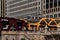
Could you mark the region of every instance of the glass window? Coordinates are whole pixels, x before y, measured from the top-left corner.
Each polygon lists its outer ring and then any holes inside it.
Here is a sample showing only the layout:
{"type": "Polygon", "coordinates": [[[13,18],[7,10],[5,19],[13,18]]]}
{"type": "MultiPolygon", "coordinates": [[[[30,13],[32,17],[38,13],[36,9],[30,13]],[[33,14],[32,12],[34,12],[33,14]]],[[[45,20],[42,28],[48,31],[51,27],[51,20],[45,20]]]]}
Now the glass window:
{"type": "Polygon", "coordinates": [[[46,0],[47,4],[49,1],[50,0],[46,0]]]}
{"type": "Polygon", "coordinates": [[[39,4],[40,6],[40,1],[39,4]]]}
{"type": "Polygon", "coordinates": [[[43,14],[45,14],[45,11],[43,11],[43,14]]]}
{"type": "Polygon", "coordinates": [[[58,17],[60,17],[60,13],[59,12],[58,17]]]}
{"type": "Polygon", "coordinates": [[[54,0],[54,7],[57,7],[57,0],[54,0]]]}
{"type": "Polygon", "coordinates": [[[53,6],[53,3],[50,3],[50,8],[54,7],[53,6]]]}
{"type": "Polygon", "coordinates": [[[58,0],[58,4],[60,7],[60,0],[58,0]]]}
{"type": "Polygon", "coordinates": [[[53,18],[53,15],[50,15],[51,18],[53,18]]]}
{"type": "Polygon", "coordinates": [[[58,8],[58,11],[60,11],[60,8],[58,8]]]}
{"type": "Polygon", "coordinates": [[[50,0],[50,3],[53,3],[53,0],[50,0]]]}
{"type": "Polygon", "coordinates": [[[53,0],[50,0],[50,2],[53,2],[53,0]]]}
{"type": "Polygon", "coordinates": [[[57,2],[57,0],[54,0],[54,2],[57,2]]]}
{"type": "Polygon", "coordinates": [[[56,10],[57,12],[57,7],[56,10]]]}
{"type": "Polygon", "coordinates": [[[46,9],[50,8],[49,7],[49,4],[46,4],[46,9]]]}
{"type": "Polygon", "coordinates": [[[45,16],[48,18],[49,18],[49,15],[45,16]]]}
{"type": "Polygon", "coordinates": [[[53,8],[52,11],[53,13],[53,8]]]}
{"type": "Polygon", "coordinates": [[[55,13],[55,8],[54,11],[55,13]]]}
{"type": "Polygon", "coordinates": [[[22,24],[23,23],[19,21],[18,23],[17,21],[18,28],[21,28],[22,24]]]}
{"type": "Polygon", "coordinates": [[[57,17],[57,14],[54,14],[54,18],[57,17]]]}
{"type": "Polygon", "coordinates": [[[57,2],[55,2],[54,5],[54,7],[57,7],[57,2]]]}

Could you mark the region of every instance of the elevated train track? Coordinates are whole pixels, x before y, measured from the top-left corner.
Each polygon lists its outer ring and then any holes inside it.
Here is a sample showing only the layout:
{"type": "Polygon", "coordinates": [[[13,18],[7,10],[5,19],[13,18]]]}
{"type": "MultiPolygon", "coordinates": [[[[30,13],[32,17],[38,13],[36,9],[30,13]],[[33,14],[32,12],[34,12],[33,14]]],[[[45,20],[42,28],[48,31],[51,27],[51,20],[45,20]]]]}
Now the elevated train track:
{"type": "Polygon", "coordinates": [[[53,29],[60,28],[60,18],[42,18],[38,21],[33,23],[30,21],[28,23],[28,29],[30,29],[32,27],[36,27],[36,30],[39,30],[39,28],[45,28],[47,26],[49,28],[53,29]]]}
{"type": "MultiPolygon", "coordinates": [[[[20,35],[20,37],[17,38],[17,37],[14,36],[16,38],[16,40],[18,39],[21,40],[21,38],[20,38],[22,34],[23,36],[29,40],[29,39],[31,40],[34,39],[34,40],[38,40],[38,36],[41,36],[41,35],[44,36],[48,38],[47,36],[51,36],[53,38],[55,37],[55,35],[60,35],[60,18],[40,18],[39,20],[31,20],[29,21],[29,20],[26,20],[26,21],[25,20],[22,20],[21,19],[19,20],[19,19],[14,19],[14,18],[7,18],[7,17],[5,17],[4,18],[2,17],[0,18],[0,33],[1,34],[0,37],[2,37],[1,39],[4,40],[3,38],[5,35],[8,35],[10,37],[11,36],[12,37],[12,35],[20,35]],[[37,39],[34,38],[37,38],[37,39]],[[35,36],[33,37],[33,36],[35,36]],[[51,36],[52,35],[52,36],[51,36]],[[3,37],[2,37],[3,36],[3,37]],[[35,37],[36,36],[36,37],[35,37]]],[[[7,37],[9,39],[8,37],[7,37]]],[[[57,37],[57,36],[56,36],[57,37]]],[[[6,37],[5,37],[6,38],[6,37]]],[[[13,38],[12,38],[13,39],[13,38]]],[[[47,40],[48,40],[48,39],[47,40]]]]}
{"type": "Polygon", "coordinates": [[[29,20],[24,21],[26,20],[21,20],[17,19],[4,17],[5,18],[1,17],[0,18],[0,31],[5,30],[5,31],[9,31],[10,30],[11,32],[11,29],[20,30],[18,31],[26,30],[24,31],[29,31],[34,29],[35,31],[39,31],[41,27],[42,29],[45,28],[46,28],[46,26],[51,29],[48,30],[57,30],[57,28],[60,28],[60,18],[40,18],[38,21],[32,20],[29,21],[29,20]],[[7,25],[8,25],[8,26],[7,27],[7,25]],[[12,26],[13,26],[13,27],[12,28],[12,26]]]}

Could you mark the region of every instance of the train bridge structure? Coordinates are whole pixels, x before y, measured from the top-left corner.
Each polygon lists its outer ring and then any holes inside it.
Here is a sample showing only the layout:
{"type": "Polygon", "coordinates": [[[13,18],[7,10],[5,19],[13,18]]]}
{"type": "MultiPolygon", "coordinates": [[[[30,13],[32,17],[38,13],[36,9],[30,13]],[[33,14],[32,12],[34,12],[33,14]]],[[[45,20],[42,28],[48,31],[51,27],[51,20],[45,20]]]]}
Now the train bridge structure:
{"type": "Polygon", "coordinates": [[[22,39],[26,40],[24,39],[29,40],[60,40],[59,36],[60,38],[60,18],[41,18],[38,20],[30,19],[32,20],[28,20],[24,21],[26,20],[21,20],[17,19],[4,17],[5,18],[1,17],[0,20],[0,40],[24,40],[22,39]]]}

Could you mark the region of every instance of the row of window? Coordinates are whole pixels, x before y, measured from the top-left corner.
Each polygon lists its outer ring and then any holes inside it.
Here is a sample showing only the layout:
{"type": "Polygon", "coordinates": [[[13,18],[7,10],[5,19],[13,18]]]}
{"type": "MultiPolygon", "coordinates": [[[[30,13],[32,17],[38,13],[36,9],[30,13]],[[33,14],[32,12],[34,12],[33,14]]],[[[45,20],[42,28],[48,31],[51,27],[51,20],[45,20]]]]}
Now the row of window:
{"type": "Polygon", "coordinates": [[[51,18],[55,18],[60,17],[60,12],[59,14],[49,15],[45,16],[48,18],[50,17],[51,18]]]}
{"type": "MultiPolygon", "coordinates": [[[[32,8],[27,10],[20,11],[13,13],[12,13],[9,15],[15,14],[19,14],[24,13],[33,12],[37,11],[37,7],[34,7],[36,8],[32,8]]],[[[11,11],[10,9],[10,12],[14,11],[16,10],[13,10],[11,11]]],[[[17,10],[19,9],[15,9],[17,10]]]]}
{"type": "MultiPolygon", "coordinates": [[[[27,6],[17,7],[13,9],[9,10],[10,12],[23,9],[26,8],[32,7],[37,5],[37,3],[32,3],[34,4],[25,5],[27,6]]],[[[16,5],[14,6],[12,6],[13,7],[18,6],[16,5]]],[[[11,5],[10,7],[11,8],[11,5]]]]}
{"type": "Polygon", "coordinates": [[[44,14],[47,13],[55,12],[60,11],[60,8],[55,8],[53,9],[49,9],[51,10],[47,9],[44,11],[43,12],[44,14]]]}
{"type": "Polygon", "coordinates": [[[19,0],[15,0],[10,2],[7,4],[12,4],[18,2],[19,2],[21,3],[17,3],[21,5],[31,2],[36,1],[38,0],[27,0],[25,1],[19,0]],[[21,2],[19,1],[23,1],[21,2]]]}
{"type": "Polygon", "coordinates": [[[54,0],[54,2],[53,4],[53,0],[50,0],[50,3],[49,0],[46,0],[46,9],[48,9],[50,5],[50,8],[57,7],[57,5],[60,6],[60,0],[58,0],[58,3],[57,0],[54,0]]]}
{"type": "MultiPolygon", "coordinates": [[[[53,2],[53,1],[56,2],[57,0],[46,0],[47,3],[50,1],[50,2],[53,2]]],[[[59,1],[59,0],[58,0],[59,1]]]]}

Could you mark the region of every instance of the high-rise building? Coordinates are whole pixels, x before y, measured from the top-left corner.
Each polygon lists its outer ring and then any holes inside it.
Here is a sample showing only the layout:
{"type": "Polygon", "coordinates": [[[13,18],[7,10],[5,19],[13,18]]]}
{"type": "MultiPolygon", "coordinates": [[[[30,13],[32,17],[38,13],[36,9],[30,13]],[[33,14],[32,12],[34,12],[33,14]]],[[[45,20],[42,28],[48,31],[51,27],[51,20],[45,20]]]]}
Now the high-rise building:
{"type": "Polygon", "coordinates": [[[43,11],[42,15],[45,17],[56,18],[60,17],[60,0],[42,0],[42,11],[43,11]]]}
{"type": "Polygon", "coordinates": [[[0,5],[1,10],[0,15],[1,13],[0,17],[6,17],[7,13],[7,0],[0,0],[1,4],[0,2],[1,7],[0,5]]]}
{"type": "Polygon", "coordinates": [[[29,15],[33,16],[37,16],[40,15],[41,7],[41,0],[8,0],[7,3],[7,15],[8,17],[21,18],[25,18],[29,15]]]}
{"type": "Polygon", "coordinates": [[[37,16],[51,18],[56,18],[60,17],[60,0],[10,0],[12,1],[8,0],[7,3],[7,16],[10,17],[21,18],[19,17],[23,18],[26,17],[30,15],[31,16],[37,16]]]}

